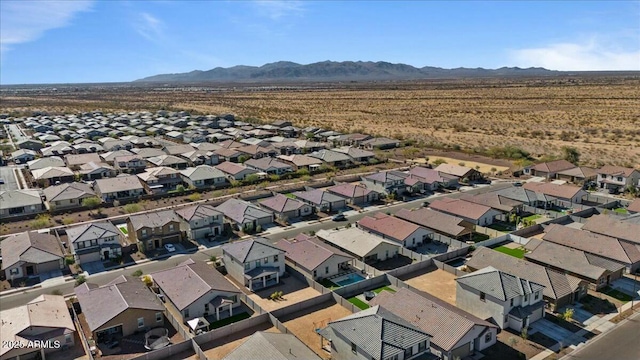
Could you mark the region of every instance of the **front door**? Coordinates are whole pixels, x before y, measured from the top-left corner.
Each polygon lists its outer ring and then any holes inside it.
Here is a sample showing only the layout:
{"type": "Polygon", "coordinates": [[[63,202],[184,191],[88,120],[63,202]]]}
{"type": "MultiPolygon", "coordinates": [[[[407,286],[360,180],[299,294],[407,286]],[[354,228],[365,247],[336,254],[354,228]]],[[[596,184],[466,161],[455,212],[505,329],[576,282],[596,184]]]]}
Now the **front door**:
{"type": "Polygon", "coordinates": [[[110,256],[109,255],[109,250],[105,250],[103,254],[103,259],[105,260],[109,260],[110,256]]]}
{"type": "Polygon", "coordinates": [[[160,240],[154,240],[154,248],[160,248],[160,240]]]}
{"type": "Polygon", "coordinates": [[[32,266],[27,266],[26,269],[26,274],[27,276],[31,276],[34,275],[34,267],[32,266]]]}

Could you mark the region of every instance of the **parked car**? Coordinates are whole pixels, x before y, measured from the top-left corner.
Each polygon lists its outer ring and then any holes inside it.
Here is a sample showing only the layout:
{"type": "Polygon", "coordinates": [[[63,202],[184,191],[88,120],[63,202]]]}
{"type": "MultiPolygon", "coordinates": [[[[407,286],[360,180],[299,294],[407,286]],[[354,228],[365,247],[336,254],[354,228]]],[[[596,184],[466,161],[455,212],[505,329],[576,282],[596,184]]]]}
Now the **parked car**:
{"type": "Polygon", "coordinates": [[[108,349],[112,349],[117,347],[119,344],[120,343],[116,340],[114,340],[112,339],[105,342],[104,344],[108,349]]]}
{"type": "Polygon", "coordinates": [[[177,251],[176,250],[176,249],[174,245],[169,243],[170,244],[166,244],[164,245],[165,251],[166,249],[169,253],[177,251]]]}
{"type": "Polygon", "coordinates": [[[523,185],[522,182],[515,182],[512,184],[516,187],[521,187],[523,185]]]}
{"type": "Polygon", "coordinates": [[[0,177],[0,185],[2,184],[6,184],[5,183],[4,179],[1,179],[0,177]]]}
{"type": "Polygon", "coordinates": [[[346,221],[346,216],[344,214],[340,213],[332,217],[332,220],[335,221],[346,221]]]}

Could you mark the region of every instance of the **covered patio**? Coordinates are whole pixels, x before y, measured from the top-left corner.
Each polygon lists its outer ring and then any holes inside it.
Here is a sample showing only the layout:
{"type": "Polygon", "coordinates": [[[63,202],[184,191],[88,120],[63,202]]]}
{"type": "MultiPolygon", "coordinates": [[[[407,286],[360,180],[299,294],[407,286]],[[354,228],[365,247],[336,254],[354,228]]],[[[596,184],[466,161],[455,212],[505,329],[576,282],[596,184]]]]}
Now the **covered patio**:
{"type": "Polygon", "coordinates": [[[275,285],[279,283],[279,268],[275,267],[259,267],[245,273],[245,279],[248,280],[248,289],[253,291],[275,285]]]}

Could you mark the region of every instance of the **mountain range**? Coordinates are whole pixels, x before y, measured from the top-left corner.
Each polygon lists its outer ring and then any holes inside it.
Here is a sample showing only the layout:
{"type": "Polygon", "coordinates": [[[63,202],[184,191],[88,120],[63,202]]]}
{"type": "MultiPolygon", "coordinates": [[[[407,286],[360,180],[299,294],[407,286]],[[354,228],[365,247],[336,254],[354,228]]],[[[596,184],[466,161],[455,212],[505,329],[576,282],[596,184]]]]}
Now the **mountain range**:
{"type": "Polygon", "coordinates": [[[420,68],[404,64],[395,64],[387,62],[378,62],[346,61],[342,62],[324,61],[305,65],[286,61],[281,61],[260,66],[250,66],[240,65],[227,68],[219,67],[207,71],[197,70],[185,73],[167,74],[156,75],[137,80],[135,82],[193,82],[222,81],[227,82],[298,81],[342,81],[401,80],[410,80],[444,78],[484,77],[503,76],[535,76],[556,75],[560,72],[537,67],[533,68],[504,67],[497,69],[471,68],[457,68],[449,69],[428,66],[420,68]]]}

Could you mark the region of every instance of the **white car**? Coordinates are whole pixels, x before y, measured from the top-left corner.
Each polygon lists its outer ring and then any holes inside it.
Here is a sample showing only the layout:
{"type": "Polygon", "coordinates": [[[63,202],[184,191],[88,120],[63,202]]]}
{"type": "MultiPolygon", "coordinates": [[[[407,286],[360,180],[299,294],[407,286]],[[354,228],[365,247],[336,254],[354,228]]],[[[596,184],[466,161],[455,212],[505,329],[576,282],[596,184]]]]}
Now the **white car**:
{"type": "Polygon", "coordinates": [[[174,245],[169,243],[164,245],[165,251],[166,249],[169,253],[177,251],[176,250],[176,249],[174,245]]]}

